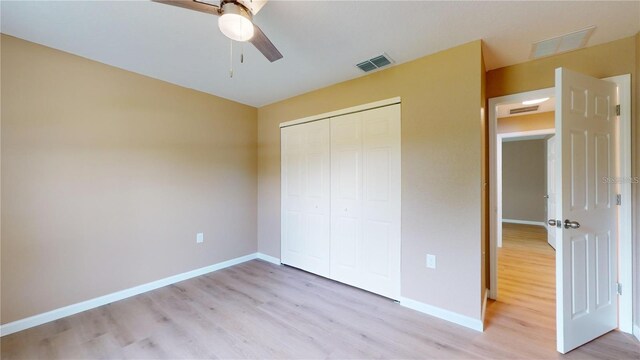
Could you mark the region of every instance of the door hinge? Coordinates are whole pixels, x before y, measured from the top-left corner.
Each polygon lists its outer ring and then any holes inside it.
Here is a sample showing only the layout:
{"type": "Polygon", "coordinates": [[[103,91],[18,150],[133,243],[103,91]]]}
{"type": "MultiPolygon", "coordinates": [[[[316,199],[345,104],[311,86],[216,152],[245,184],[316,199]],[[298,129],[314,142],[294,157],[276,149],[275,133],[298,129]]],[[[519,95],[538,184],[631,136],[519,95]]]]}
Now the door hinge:
{"type": "Polygon", "coordinates": [[[621,202],[621,194],[616,194],[616,205],[622,205],[621,202]]]}
{"type": "Polygon", "coordinates": [[[622,284],[620,283],[616,283],[617,294],[620,295],[622,295],[622,284]]]}
{"type": "Polygon", "coordinates": [[[616,115],[619,116],[620,116],[621,112],[621,108],[620,105],[616,105],[616,115]]]}

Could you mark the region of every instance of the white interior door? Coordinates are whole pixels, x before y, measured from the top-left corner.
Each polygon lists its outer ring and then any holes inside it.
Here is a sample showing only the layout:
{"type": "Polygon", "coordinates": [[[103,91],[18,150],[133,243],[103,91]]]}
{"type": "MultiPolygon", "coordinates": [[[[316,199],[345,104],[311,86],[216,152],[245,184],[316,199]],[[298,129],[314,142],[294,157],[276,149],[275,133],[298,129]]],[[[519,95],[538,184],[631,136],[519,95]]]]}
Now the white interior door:
{"type": "MultiPolygon", "coordinates": [[[[556,194],[555,187],[556,187],[555,180],[555,169],[556,149],[555,136],[551,136],[547,141],[547,168],[546,166],[547,174],[547,219],[556,219],[556,194]]],[[[547,224],[548,238],[548,242],[555,250],[556,246],[556,228],[547,224]]]]}
{"type": "Polygon", "coordinates": [[[330,276],[330,121],[326,119],[281,129],[282,193],[282,229],[281,258],[282,263],[303,269],[326,277],[330,276]]]}
{"type": "Polygon", "coordinates": [[[557,348],[559,352],[565,353],[597,337],[617,328],[617,313],[618,303],[616,287],[617,273],[617,212],[615,207],[616,188],[604,179],[616,175],[616,122],[615,107],[617,103],[617,89],[615,84],[560,68],[556,72],[556,133],[557,151],[560,155],[556,160],[557,191],[556,218],[562,220],[562,227],[556,228],[557,348]]]}
{"type": "Polygon", "coordinates": [[[400,161],[400,104],[332,118],[331,121],[331,150],[332,154],[331,189],[332,239],[331,252],[331,268],[332,278],[375,293],[396,299],[400,296],[400,180],[401,176],[400,161]]]}

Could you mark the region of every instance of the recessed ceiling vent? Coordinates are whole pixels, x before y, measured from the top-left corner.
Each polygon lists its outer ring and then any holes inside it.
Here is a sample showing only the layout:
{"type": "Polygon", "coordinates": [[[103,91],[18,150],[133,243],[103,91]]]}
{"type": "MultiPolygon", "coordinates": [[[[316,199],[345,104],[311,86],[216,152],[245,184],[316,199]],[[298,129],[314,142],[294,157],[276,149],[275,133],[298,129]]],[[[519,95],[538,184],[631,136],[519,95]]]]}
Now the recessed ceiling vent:
{"type": "Polygon", "coordinates": [[[530,106],[518,108],[510,109],[510,113],[511,115],[524,113],[529,112],[537,111],[539,107],[539,105],[533,105],[535,106],[530,106]]]}
{"type": "Polygon", "coordinates": [[[385,52],[383,54],[357,64],[356,66],[365,72],[369,72],[389,65],[393,63],[393,61],[385,52]]]}
{"type": "Polygon", "coordinates": [[[587,28],[577,31],[534,43],[533,43],[530,57],[536,59],[570,51],[585,47],[589,39],[593,33],[596,27],[592,26],[587,28]]]}

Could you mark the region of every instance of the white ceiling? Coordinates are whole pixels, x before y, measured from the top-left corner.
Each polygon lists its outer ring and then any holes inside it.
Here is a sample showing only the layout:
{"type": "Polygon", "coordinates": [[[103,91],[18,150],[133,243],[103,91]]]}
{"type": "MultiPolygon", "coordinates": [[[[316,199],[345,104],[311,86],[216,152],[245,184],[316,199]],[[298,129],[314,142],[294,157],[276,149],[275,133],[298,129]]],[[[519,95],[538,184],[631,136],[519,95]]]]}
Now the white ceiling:
{"type": "Polygon", "coordinates": [[[235,76],[229,79],[229,40],[218,31],[216,17],[210,15],[147,1],[44,1],[2,1],[1,5],[1,32],[135,72],[251,105],[260,106],[329,85],[364,75],[354,64],[385,52],[399,64],[407,61],[477,39],[485,40],[484,56],[487,68],[491,69],[527,61],[531,50],[531,43],[594,25],[598,27],[589,42],[589,46],[633,35],[640,30],[640,2],[526,2],[514,1],[510,2],[360,1],[270,1],[254,19],[284,55],[282,60],[271,64],[249,44],[245,44],[245,64],[239,65],[239,57],[234,58],[235,76]]]}

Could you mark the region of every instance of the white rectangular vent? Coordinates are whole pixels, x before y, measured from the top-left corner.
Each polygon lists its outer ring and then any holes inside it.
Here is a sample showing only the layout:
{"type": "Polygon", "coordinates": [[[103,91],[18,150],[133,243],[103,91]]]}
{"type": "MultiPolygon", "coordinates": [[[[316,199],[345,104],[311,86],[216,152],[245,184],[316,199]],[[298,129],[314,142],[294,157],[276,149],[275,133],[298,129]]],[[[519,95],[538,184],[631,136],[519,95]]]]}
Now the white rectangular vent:
{"type": "Polygon", "coordinates": [[[510,113],[511,115],[516,114],[521,114],[521,113],[537,111],[539,107],[539,105],[533,105],[535,106],[530,106],[518,108],[510,109],[510,113]]]}
{"type": "Polygon", "coordinates": [[[530,57],[536,59],[570,51],[585,47],[596,27],[592,26],[587,28],[577,31],[541,41],[533,43],[530,57]]]}
{"type": "Polygon", "coordinates": [[[389,65],[393,63],[393,61],[386,53],[383,54],[372,58],[357,64],[356,66],[365,72],[369,72],[389,65]]]}

